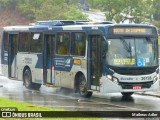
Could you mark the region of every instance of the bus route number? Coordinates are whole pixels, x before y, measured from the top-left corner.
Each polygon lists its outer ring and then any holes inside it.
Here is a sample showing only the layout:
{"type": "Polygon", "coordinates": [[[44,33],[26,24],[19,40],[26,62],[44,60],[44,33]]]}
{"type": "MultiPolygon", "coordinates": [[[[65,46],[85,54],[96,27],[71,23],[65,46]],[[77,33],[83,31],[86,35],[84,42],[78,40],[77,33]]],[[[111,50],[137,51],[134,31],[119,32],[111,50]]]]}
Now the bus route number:
{"type": "Polygon", "coordinates": [[[152,80],[152,77],[150,76],[146,76],[148,77],[141,77],[141,80],[152,80]]]}

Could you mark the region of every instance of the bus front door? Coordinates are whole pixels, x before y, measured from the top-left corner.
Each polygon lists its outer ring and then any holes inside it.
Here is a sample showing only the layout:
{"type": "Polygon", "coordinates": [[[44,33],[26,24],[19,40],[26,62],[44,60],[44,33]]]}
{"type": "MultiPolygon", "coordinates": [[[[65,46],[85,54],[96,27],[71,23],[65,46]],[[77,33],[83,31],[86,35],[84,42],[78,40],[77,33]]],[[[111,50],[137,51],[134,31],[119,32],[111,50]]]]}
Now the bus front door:
{"type": "Polygon", "coordinates": [[[45,35],[44,38],[44,51],[43,56],[44,54],[43,59],[43,83],[46,84],[46,83],[50,84],[54,84],[55,83],[54,79],[55,81],[54,76],[54,64],[53,66],[54,62],[53,63],[54,56],[55,40],[55,36],[53,35],[45,35]]]}
{"type": "Polygon", "coordinates": [[[18,34],[9,34],[9,45],[8,60],[8,76],[11,78],[17,78],[17,46],[18,38],[18,34]]]}
{"type": "Polygon", "coordinates": [[[88,61],[88,81],[89,79],[88,84],[88,88],[92,90],[99,91],[100,89],[100,78],[102,75],[102,64],[101,49],[102,48],[101,45],[101,35],[90,35],[89,38],[89,49],[88,53],[89,51],[88,58],[89,58],[88,61]]]}

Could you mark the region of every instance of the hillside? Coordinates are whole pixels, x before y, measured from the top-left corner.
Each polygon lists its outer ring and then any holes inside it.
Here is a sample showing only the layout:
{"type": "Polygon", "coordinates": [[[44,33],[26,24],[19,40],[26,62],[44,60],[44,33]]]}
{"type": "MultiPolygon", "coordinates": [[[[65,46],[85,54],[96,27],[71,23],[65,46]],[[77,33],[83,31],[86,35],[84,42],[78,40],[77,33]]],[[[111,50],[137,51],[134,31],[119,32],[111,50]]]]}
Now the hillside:
{"type": "Polygon", "coordinates": [[[17,10],[11,9],[4,9],[0,11],[0,38],[3,30],[4,25],[5,26],[18,25],[28,25],[31,21],[26,19],[22,16],[20,14],[17,10]]]}

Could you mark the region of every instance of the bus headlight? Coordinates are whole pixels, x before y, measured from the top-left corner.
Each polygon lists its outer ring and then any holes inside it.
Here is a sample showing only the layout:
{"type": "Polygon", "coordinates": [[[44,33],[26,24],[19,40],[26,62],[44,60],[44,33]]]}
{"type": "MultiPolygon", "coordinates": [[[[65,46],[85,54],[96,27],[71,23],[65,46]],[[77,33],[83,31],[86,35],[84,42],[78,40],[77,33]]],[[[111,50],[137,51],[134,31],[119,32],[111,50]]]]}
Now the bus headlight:
{"type": "Polygon", "coordinates": [[[153,83],[155,83],[159,78],[159,74],[157,74],[153,79],[153,83]]]}
{"type": "Polygon", "coordinates": [[[107,74],[106,77],[113,82],[117,84],[118,84],[118,79],[115,77],[109,74],[107,74]]]}
{"type": "Polygon", "coordinates": [[[107,73],[106,77],[111,80],[112,80],[112,76],[108,74],[107,73]]]}
{"type": "Polygon", "coordinates": [[[114,77],[113,78],[112,82],[116,83],[117,85],[118,83],[118,79],[114,77]]]}

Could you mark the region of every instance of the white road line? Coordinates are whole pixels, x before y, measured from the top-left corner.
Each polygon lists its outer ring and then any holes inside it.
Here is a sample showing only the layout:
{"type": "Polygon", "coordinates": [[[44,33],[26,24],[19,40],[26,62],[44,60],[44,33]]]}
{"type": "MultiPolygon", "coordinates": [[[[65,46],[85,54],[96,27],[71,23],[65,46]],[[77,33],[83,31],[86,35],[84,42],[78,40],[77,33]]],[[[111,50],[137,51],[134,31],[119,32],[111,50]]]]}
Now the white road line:
{"type": "Polygon", "coordinates": [[[78,102],[80,103],[93,104],[98,105],[102,104],[105,105],[112,106],[120,108],[125,108],[129,109],[134,110],[146,111],[147,110],[137,108],[133,108],[131,107],[125,106],[114,104],[109,103],[105,102],[99,102],[95,101],[91,101],[89,102],[78,102]]]}

